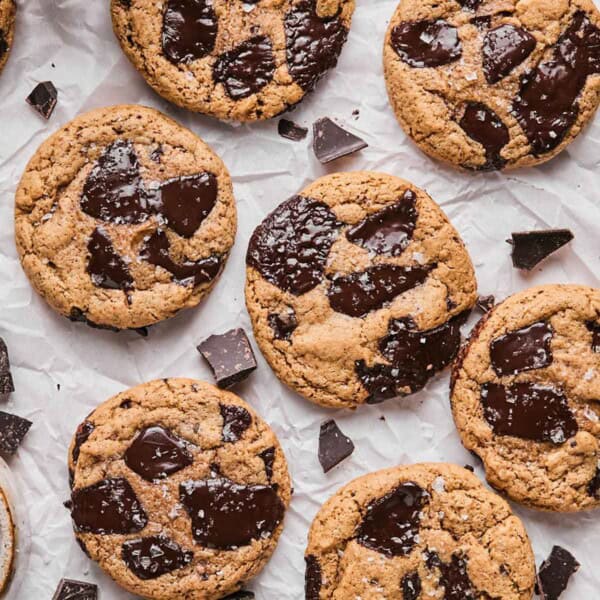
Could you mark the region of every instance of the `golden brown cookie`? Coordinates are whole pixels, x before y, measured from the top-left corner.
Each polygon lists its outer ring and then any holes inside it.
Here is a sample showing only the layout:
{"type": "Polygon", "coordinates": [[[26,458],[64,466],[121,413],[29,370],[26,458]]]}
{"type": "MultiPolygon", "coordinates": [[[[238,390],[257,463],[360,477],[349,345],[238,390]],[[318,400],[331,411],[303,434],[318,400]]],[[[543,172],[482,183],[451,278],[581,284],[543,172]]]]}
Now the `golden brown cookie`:
{"type": "Polygon", "coordinates": [[[511,169],[545,162],[563,150],[592,118],[600,102],[600,14],[591,0],[402,0],[390,23],[384,46],[384,66],[390,102],[402,127],[424,152],[434,157],[471,170],[511,169]]]}
{"type": "Polygon", "coordinates": [[[16,549],[16,529],[14,521],[13,512],[6,491],[0,487],[0,594],[4,593],[7,589],[13,575],[16,549]]]}
{"type": "Polygon", "coordinates": [[[73,320],[84,321],[94,326],[117,329],[145,327],[172,316],[181,309],[195,306],[209,292],[223,268],[235,238],[236,210],[230,177],[224,164],[202,140],[156,110],[139,106],[122,105],[95,110],[78,117],[47,140],[29,162],[16,193],[16,243],[23,268],[35,288],[55,310],[73,320]]]}
{"type": "Polygon", "coordinates": [[[7,62],[13,43],[16,11],[16,5],[14,0],[0,0],[0,73],[7,62]]]}
{"type": "Polygon", "coordinates": [[[572,285],[550,285],[528,289],[512,296],[488,312],[476,327],[453,368],[452,411],[464,445],[482,459],[489,483],[515,500],[535,508],[557,511],[576,511],[600,506],[600,290],[572,285]]]}
{"type": "Polygon", "coordinates": [[[316,84],[326,71],[334,67],[348,35],[355,4],[354,0],[166,0],[111,0],[112,16],[115,33],[126,55],[151,86],[160,94],[177,105],[226,120],[251,121],[271,118],[297,104],[316,84]]]}
{"type": "Polygon", "coordinates": [[[280,379],[309,400],[325,406],[350,408],[408,394],[421,389],[433,374],[450,363],[460,346],[460,327],[477,297],[474,271],[463,242],[440,208],[425,192],[403,180],[390,175],[368,172],[337,173],[317,180],[273,211],[253,233],[247,255],[246,301],[259,347],[280,379]]]}
{"type": "Polygon", "coordinates": [[[69,450],[69,466],[72,478],[71,513],[76,537],[83,550],[123,587],[135,594],[152,600],[216,600],[236,591],[248,580],[260,572],[273,552],[283,528],[284,513],[290,501],[291,489],[286,460],[275,434],[250,406],[234,395],[206,383],[187,379],[165,379],[142,384],[118,394],[101,405],[78,427],[69,450]]]}
{"type": "Polygon", "coordinates": [[[465,469],[449,464],[418,464],[387,469],[358,478],[344,487],[325,503],[313,521],[306,551],[306,580],[305,599],[310,600],[336,600],[385,598],[389,600],[418,600],[428,598],[443,598],[457,600],[530,600],[533,594],[535,571],[534,557],[525,528],[504,500],[486,489],[474,475],[465,469]]]}

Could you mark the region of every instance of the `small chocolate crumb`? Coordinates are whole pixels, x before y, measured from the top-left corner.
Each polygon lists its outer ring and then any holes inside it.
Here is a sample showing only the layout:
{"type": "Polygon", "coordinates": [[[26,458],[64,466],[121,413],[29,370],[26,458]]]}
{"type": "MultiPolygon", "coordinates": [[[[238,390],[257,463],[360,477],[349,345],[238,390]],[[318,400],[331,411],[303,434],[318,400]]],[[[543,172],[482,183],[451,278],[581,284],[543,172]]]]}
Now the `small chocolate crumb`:
{"type": "Polygon", "coordinates": [[[464,465],[464,468],[469,471],[473,473],[474,473],[474,469],[475,470],[473,466],[469,464],[465,464],[467,465],[464,465]]]}
{"type": "Polygon", "coordinates": [[[68,579],[61,579],[52,600],[97,600],[98,596],[98,587],[94,584],[68,579]]]}
{"type": "Polygon", "coordinates": [[[316,157],[323,165],[366,148],[368,145],[365,141],[342,128],[330,119],[326,117],[318,120],[313,124],[313,149],[316,157]]]}
{"type": "Polygon", "coordinates": [[[357,107],[357,109],[353,110],[352,115],[355,120],[357,120],[360,116],[360,111],[357,107]]]}
{"type": "Polygon", "coordinates": [[[507,241],[512,247],[512,261],[515,268],[527,270],[531,270],[543,260],[563,246],[573,240],[574,236],[570,230],[566,229],[557,229],[553,230],[544,230],[512,233],[512,239],[507,241]]]}
{"type": "Polygon", "coordinates": [[[10,364],[7,346],[2,338],[0,338],[0,401],[6,400],[10,393],[14,392],[14,385],[10,369],[10,364]]]}
{"type": "Polygon", "coordinates": [[[559,546],[554,546],[549,557],[543,562],[539,569],[537,576],[537,593],[545,600],[558,600],[563,591],[567,588],[568,582],[571,576],[578,571],[580,565],[571,553],[565,549],[559,546]]]}
{"type": "Polygon", "coordinates": [[[46,119],[49,119],[53,112],[57,103],[58,93],[54,85],[51,81],[46,81],[38,84],[29,95],[26,100],[40,115],[46,119]]]}
{"type": "Polygon", "coordinates": [[[278,132],[280,136],[293,141],[299,141],[303,140],[307,137],[308,133],[308,129],[297,124],[287,119],[281,118],[278,124],[278,132]]]}
{"type": "Polygon", "coordinates": [[[482,313],[486,313],[490,311],[494,307],[495,303],[495,298],[492,294],[487,296],[479,296],[476,302],[476,306],[482,313]]]}
{"type": "Polygon", "coordinates": [[[22,441],[32,424],[30,421],[12,414],[0,411],[0,451],[10,454],[15,454],[22,441]]]}
{"type": "Polygon", "coordinates": [[[324,472],[326,473],[353,453],[355,447],[351,439],[344,435],[339,428],[334,420],[329,420],[321,425],[319,440],[318,457],[324,472]]]}

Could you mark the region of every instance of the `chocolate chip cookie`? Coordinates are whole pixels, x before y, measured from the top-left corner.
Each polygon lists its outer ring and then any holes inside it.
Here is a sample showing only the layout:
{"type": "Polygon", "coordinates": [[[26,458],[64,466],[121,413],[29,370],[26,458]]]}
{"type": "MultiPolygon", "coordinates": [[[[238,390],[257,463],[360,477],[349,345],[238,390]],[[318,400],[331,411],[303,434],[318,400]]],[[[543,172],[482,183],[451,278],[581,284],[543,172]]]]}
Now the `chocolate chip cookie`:
{"type": "Polygon", "coordinates": [[[12,577],[14,568],[16,548],[16,531],[15,522],[12,509],[6,491],[0,486],[0,594],[4,593],[7,589],[12,577]]]}
{"type": "Polygon", "coordinates": [[[448,600],[530,600],[533,596],[535,569],[533,553],[523,524],[512,512],[507,502],[486,489],[473,474],[462,468],[448,464],[419,464],[388,469],[360,477],[344,487],[325,503],[313,521],[306,551],[306,578],[305,599],[310,600],[365,598],[384,598],[398,600],[418,600],[428,598],[444,598],[448,600]]]}
{"type": "Polygon", "coordinates": [[[516,501],[541,509],[557,511],[576,511],[600,506],[600,290],[572,285],[550,285],[530,289],[510,297],[487,313],[476,327],[453,368],[452,411],[464,445],[482,459],[489,483],[516,501]]]}
{"type": "Polygon", "coordinates": [[[442,211],[426,193],[405,181],[389,175],[367,172],[332,174],[319,179],[274,210],[253,233],[247,253],[246,301],[259,347],[280,379],[306,398],[324,406],[354,408],[363,403],[374,403],[419,391],[435,373],[450,364],[460,346],[460,327],[477,298],[475,274],[463,242],[442,211]]]}
{"type": "Polygon", "coordinates": [[[240,589],[244,582],[258,574],[271,556],[283,528],[284,514],[290,500],[291,489],[285,456],[274,433],[252,408],[236,396],[206,383],[185,379],[165,379],[147,383],[122,392],[101,405],[78,427],[69,450],[69,463],[72,485],[70,508],[76,537],[83,550],[124,588],[145,598],[160,600],[217,600],[240,589]]]}
{"type": "Polygon", "coordinates": [[[452,0],[434,3],[427,0],[402,0],[391,21],[385,41],[384,64],[390,102],[400,123],[421,149],[431,156],[470,170],[489,170],[529,166],[547,161],[566,148],[592,118],[600,101],[600,14],[591,0],[579,0],[550,2],[545,0],[452,0]]]}
{"type": "Polygon", "coordinates": [[[55,134],[40,147],[28,165],[16,193],[16,243],[23,268],[35,288],[55,310],[73,320],[84,321],[93,326],[116,329],[145,327],[171,316],[181,309],[194,306],[209,292],[221,271],[234,241],[236,226],[236,211],[230,177],[223,163],[202,140],[159,112],[145,107],[124,105],[95,110],[77,118],[55,134]]]}
{"type": "Polygon", "coordinates": [[[177,105],[226,120],[251,121],[271,118],[300,102],[326,72],[335,66],[348,35],[355,4],[354,0],[168,0],[161,2],[150,0],[112,0],[112,16],[115,33],[126,55],[151,86],[160,94],[177,105]]]}
{"type": "Polygon", "coordinates": [[[1,72],[7,61],[13,43],[14,35],[14,30],[16,11],[16,5],[14,0],[0,0],[0,72],[1,72]]]}

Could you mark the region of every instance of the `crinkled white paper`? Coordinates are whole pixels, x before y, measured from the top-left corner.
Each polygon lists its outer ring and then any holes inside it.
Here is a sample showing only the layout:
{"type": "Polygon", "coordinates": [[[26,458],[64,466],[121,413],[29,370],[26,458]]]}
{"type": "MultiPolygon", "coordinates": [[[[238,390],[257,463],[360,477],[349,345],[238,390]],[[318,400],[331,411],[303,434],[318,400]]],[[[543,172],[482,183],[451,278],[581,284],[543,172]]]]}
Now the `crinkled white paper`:
{"type": "MultiPolygon", "coordinates": [[[[245,249],[252,230],[270,210],[318,176],[337,170],[373,169],[401,176],[426,189],[442,206],[464,238],[475,263],[481,292],[501,298],[532,285],[554,282],[600,285],[600,118],[558,159],[538,168],[503,174],[464,174],[427,159],[402,133],[388,104],[381,64],[382,42],[397,0],[359,0],[351,33],[337,68],[290,117],[307,127],[322,115],[336,118],[370,143],[367,150],[323,168],[313,156],[309,139],[298,144],[278,137],[277,121],[234,127],[178,109],[154,94],[123,55],[111,30],[108,0],[20,0],[15,46],[0,80],[0,331],[9,346],[17,392],[1,408],[29,418],[34,424],[18,454],[9,461],[19,489],[17,501],[31,531],[30,550],[20,557],[19,575],[9,595],[14,600],[50,599],[61,576],[99,583],[102,600],[131,599],[83,555],[74,540],[68,513],[61,504],[68,496],[66,449],[76,425],[99,403],[125,388],[157,377],[186,376],[212,380],[195,347],[205,336],[241,325],[251,332],[243,298],[245,249]],[[194,130],[222,156],[233,177],[241,224],[233,252],[219,284],[202,306],[153,328],[146,340],[130,332],[118,334],[93,330],[55,315],[33,291],[19,265],[13,235],[13,195],[27,161],[47,136],[84,110],[124,102],[153,105],[194,130]],[[512,268],[506,239],[512,231],[552,227],[572,228],[576,240],[527,276],[512,268]],[[24,102],[36,82],[51,79],[59,90],[59,104],[48,124],[24,102]]],[[[364,473],[396,464],[430,460],[472,464],[473,458],[461,446],[449,409],[447,371],[414,397],[348,413],[319,409],[292,393],[276,379],[260,355],[258,372],[235,390],[253,405],[275,429],[288,456],[295,492],[278,549],[263,573],[250,585],[259,600],[299,599],[303,597],[304,547],[309,525],[320,505],[343,484],[364,473]],[[352,457],[325,476],[316,460],[319,423],[332,416],[357,445],[352,457]]],[[[582,564],[563,599],[590,600],[600,597],[600,513],[569,516],[549,515],[514,507],[527,526],[539,564],[555,543],[570,549],[582,564]]]]}

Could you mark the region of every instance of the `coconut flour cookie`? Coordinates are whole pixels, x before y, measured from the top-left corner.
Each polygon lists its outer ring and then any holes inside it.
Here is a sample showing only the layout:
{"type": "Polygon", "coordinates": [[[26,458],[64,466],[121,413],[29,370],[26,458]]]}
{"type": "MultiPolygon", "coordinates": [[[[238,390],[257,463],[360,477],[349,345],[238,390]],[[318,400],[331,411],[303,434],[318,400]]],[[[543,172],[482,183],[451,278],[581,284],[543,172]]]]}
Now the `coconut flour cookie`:
{"type": "Polygon", "coordinates": [[[201,139],[157,111],[139,106],[116,106],[93,111],[77,118],[55,134],[41,146],[28,165],[16,194],[16,242],[23,268],[36,289],[54,309],[67,317],[101,327],[118,329],[143,327],[174,315],[180,309],[195,306],[211,289],[223,267],[234,241],[236,226],[236,211],[230,177],[223,163],[201,139]]]}
{"type": "Polygon", "coordinates": [[[529,289],[510,297],[487,313],[475,329],[454,368],[452,402],[454,417],[464,445],[483,460],[489,483],[515,500],[536,508],[558,511],[573,511],[600,506],[600,290],[580,286],[551,285],[529,289]]]}
{"type": "Polygon", "coordinates": [[[236,396],[206,383],[185,379],[165,379],[140,385],[119,394],[98,407],[77,429],[69,450],[72,491],[70,506],[76,537],[83,550],[123,587],[145,598],[160,600],[216,600],[236,591],[248,580],[260,572],[273,552],[283,527],[284,514],[290,500],[291,488],[285,457],[274,433],[249,405],[236,396]]]}
{"type": "Polygon", "coordinates": [[[519,167],[541,163],[555,156],[571,142],[593,116],[600,101],[600,14],[591,0],[402,0],[391,21],[385,41],[384,62],[389,97],[397,118],[407,133],[429,155],[468,169],[485,170],[519,167]]]}
{"type": "Polygon", "coordinates": [[[389,600],[422,600],[431,598],[451,600],[531,600],[533,593],[535,569],[533,553],[524,527],[505,501],[485,488],[474,475],[462,468],[448,464],[420,464],[383,470],[358,478],[338,491],[319,511],[311,527],[306,554],[306,582],[305,599],[310,600],[336,600],[385,598],[389,600]]]}
{"type": "Polygon", "coordinates": [[[1,72],[7,61],[13,43],[16,8],[15,0],[0,0],[0,72],[1,72]]]}
{"type": "Polygon", "coordinates": [[[112,0],[112,16],[115,33],[124,51],[133,64],[155,90],[169,100],[183,107],[224,119],[251,121],[273,117],[298,103],[316,84],[326,71],[334,67],[347,37],[355,4],[353,0],[171,0],[112,0]]]}
{"type": "Polygon", "coordinates": [[[250,241],[247,256],[246,300],[258,345],[280,379],[311,401],[327,406],[354,408],[363,403],[374,403],[420,390],[434,373],[451,363],[460,345],[460,327],[477,298],[474,271],[462,240],[441,210],[424,191],[394,176],[369,172],[337,173],[319,179],[274,210],[255,231],[250,241]]]}

